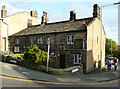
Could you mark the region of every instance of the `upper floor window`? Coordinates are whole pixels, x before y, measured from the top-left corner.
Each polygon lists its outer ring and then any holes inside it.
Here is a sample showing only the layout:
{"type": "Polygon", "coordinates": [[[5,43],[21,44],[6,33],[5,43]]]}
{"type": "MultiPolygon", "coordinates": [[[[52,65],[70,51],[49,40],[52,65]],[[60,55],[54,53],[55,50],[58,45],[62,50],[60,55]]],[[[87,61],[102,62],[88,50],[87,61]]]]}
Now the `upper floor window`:
{"type": "Polygon", "coordinates": [[[20,39],[15,39],[14,43],[15,41],[15,44],[19,44],[20,43],[20,39]]]}
{"type": "Polygon", "coordinates": [[[37,40],[37,43],[43,43],[44,40],[43,37],[39,37],[37,40]]]}
{"type": "Polygon", "coordinates": [[[81,62],[81,54],[74,54],[74,64],[80,64],[81,62]]]}
{"type": "Polygon", "coordinates": [[[72,35],[67,35],[67,44],[74,44],[74,36],[72,35]]]}

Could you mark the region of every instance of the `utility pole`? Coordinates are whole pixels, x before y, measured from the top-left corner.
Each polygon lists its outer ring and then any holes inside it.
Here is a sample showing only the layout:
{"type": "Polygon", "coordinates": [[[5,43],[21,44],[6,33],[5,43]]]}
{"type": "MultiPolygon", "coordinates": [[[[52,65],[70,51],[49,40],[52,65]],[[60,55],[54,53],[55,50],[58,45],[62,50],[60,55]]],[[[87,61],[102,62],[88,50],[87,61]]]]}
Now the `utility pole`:
{"type": "Polygon", "coordinates": [[[112,54],[112,38],[111,40],[111,56],[112,54]]]}
{"type": "MultiPolygon", "coordinates": [[[[102,56],[102,18],[103,10],[102,12],[104,6],[105,7],[113,5],[117,5],[120,4],[120,0],[118,3],[109,4],[107,5],[101,6],[101,65],[100,69],[102,70],[102,61],[103,63],[102,56]]],[[[111,52],[112,54],[112,49],[111,52]]]]}

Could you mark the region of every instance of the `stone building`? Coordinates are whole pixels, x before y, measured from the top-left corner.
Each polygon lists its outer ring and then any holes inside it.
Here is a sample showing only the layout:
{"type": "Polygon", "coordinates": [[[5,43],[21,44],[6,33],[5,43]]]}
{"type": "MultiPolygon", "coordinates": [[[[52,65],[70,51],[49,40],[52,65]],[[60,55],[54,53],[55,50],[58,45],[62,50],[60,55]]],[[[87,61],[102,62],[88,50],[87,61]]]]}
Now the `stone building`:
{"type": "Polygon", "coordinates": [[[31,11],[30,16],[29,13],[25,11],[26,12],[17,13],[19,14],[14,14],[10,16],[7,16],[7,12],[5,4],[4,6],[2,6],[1,14],[0,23],[0,51],[8,51],[9,49],[8,44],[9,44],[8,40],[8,36],[9,36],[18,32],[21,30],[22,30],[28,27],[29,26],[33,25],[37,25],[38,24],[38,20],[37,11],[31,11]]]}
{"type": "MultiPolygon", "coordinates": [[[[100,61],[101,53],[101,26],[100,13],[100,9],[98,5],[96,3],[94,6],[93,13],[93,17],[91,17],[80,19],[76,19],[76,15],[75,11],[71,11],[70,14],[70,20],[58,22],[51,23],[47,23],[47,20],[45,20],[47,15],[44,15],[44,19],[42,16],[43,21],[41,25],[37,25],[29,27],[11,36],[10,37],[10,50],[15,53],[23,53],[24,51],[24,46],[28,46],[31,44],[35,44],[39,46],[39,48],[45,51],[47,51],[47,38],[50,37],[51,42],[50,46],[50,50],[51,54],[53,51],[57,57],[55,63],[59,68],[64,68],[82,64],[83,65],[83,69],[85,73],[92,71],[95,67],[98,68],[98,62],[100,61]]],[[[102,67],[104,67],[105,63],[105,39],[106,35],[103,26],[102,29],[102,67]]]]}

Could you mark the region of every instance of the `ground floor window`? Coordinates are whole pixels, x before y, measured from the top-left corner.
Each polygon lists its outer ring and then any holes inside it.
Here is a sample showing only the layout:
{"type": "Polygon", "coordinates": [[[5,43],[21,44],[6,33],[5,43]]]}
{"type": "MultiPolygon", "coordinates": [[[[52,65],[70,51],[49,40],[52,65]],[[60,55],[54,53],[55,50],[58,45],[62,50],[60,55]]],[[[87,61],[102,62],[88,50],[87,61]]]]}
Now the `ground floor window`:
{"type": "Polygon", "coordinates": [[[20,50],[18,46],[14,47],[14,52],[20,52],[20,50]]]}
{"type": "Polygon", "coordinates": [[[74,64],[80,64],[81,62],[81,54],[74,54],[74,64]]]}
{"type": "Polygon", "coordinates": [[[31,42],[32,45],[34,43],[34,39],[32,37],[31,42]]]}

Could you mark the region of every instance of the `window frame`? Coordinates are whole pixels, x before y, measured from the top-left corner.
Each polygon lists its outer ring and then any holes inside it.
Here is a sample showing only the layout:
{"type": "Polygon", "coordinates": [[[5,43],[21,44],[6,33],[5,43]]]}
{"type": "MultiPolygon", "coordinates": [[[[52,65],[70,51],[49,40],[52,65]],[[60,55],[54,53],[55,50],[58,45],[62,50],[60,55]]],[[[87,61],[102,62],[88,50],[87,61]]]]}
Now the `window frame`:
{"type": "Polygon", "coordinates": [[[74,35],[67,35],[67,44],[74,44],[74,35]]]}
{"type": "Polygon", "coordinates": [[[82,59],[82,55],[80,54],[74,54],[74,64],[80,64],[82,59]],[[76,60],[77,57],[77,62],[76,60]]]}
{"type": "Polygon", "coordinates": [[[44,43],[44,38],[42,37],[38,37],[37,40],[38,45],[39,44],[44,43]]]}
{"type": "Polygon", "coordinates": [[[18,38],[16,39],[15,39],[14,43],[16,44],[20,44],[20,39],[18,38]]]}
{"type": "Polygon", "coordinates": [[[31,44],[34,44],[34,39],[32,37],[31,42],[31,44]]]}
{"type": "Polygon", "coordinates": [[[20,47],[19,46],[15,46],[14,48],[14,52],[20,52],[20,47]]]}

